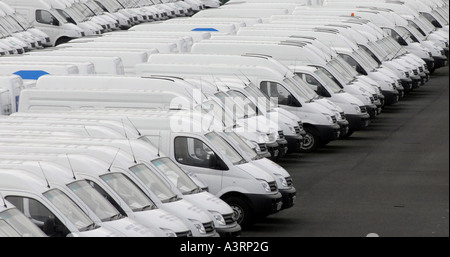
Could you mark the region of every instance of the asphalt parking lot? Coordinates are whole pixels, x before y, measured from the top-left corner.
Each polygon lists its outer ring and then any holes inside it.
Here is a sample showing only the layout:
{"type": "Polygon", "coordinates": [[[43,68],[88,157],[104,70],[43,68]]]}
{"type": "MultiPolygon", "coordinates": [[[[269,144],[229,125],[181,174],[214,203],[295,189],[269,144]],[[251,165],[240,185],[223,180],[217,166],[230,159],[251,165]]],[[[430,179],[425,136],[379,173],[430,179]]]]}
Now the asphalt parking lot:
{"type": "Polygon", "coordinates": [[[402,101],[393,106],[385,108],[366,130],[355,132],[349,139],[331,142],[328,146],[313,154],[294,154],[279,162],[292,176],[297,190],[297,198],[295,206],[267,218],[243,232],[243,237],[364,237],[371,233],[375,233],[381,237],[449,237],[449,71],[448,66],[436,71],[428,83],[405,97],[402,101]]]}

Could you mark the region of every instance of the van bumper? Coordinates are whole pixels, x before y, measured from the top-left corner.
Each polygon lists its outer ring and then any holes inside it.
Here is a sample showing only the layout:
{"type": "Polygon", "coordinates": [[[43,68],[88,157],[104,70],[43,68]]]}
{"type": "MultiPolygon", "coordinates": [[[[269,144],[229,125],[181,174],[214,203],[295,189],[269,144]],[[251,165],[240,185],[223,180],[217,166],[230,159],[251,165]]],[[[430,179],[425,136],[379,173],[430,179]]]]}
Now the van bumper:
{"type": "Polygon", "coordinates": [[[418,75],[413,75],[411,76],[412,82],[412,87],[413,89],[418,88],[420,87],[421,81],[421,77],[418,75]]]}
{"type": "Polygon", "coordinates": [[[303,137],[299,135],[293,136],[289,135],[285,135],[285,138],[287,142],[288,152],[289,153],[294,153],[300,151],[303,141],[303,137]]]}
{"type": "Polygon", "coordinates": [[[220,236],[221,237],[240,237],[242,233],[242,229],[240,225],[236,223],[236,225],[231,227],[216,227],[216,231],[220,236]]]}
{"type": "Polygon", "coordinates": [[[399,100],[399,92],[396,90],[383,90],[382,92],[385,97],[385,106],[391,105],[397,103],[399,100]]]}
{"type": "Polygon", "coordinates": [[[349,128],[351,131],[355,131],[360,130],[365,128],[369,125],[370,121],[370,115],[367,113],[363,113],[365,114],[356,115],[350,114],[346,114],[346,117],[349,122],[349,128]]]}
{"type": "Polygon", "coordinates": [[[278,212],[281,210],[283,202],[282,201],[282,196],[280,192],[277,192],[279,193],[267,195],[263,194],[250,194],[246,195],[250,201],[251,208],[255,217],[262,218],[267,216],[278,212]]]}
{"type": "Polygon", "coordinates": [[[343,138],[346,136],[349,131],[349,122],[346,118],[346,120],[339,121],[337,122],[340,128],[340,131],[339,138],[343,138]]]}
{"type": "Polygon", "coordinates": [[[435,63],[433,58],[429,57],[431,58],[422,58],[425,62],[427,66],[428,71],[430,71],[431,72],[434,68],[435,63]]]}
{"type": "Polygon", "coordinates": [[[292,187],[288,189],[279,189],[280,194],[281,192],[282,198],[282,205],[281,210],[290,208],[294,206],[296,198],[296,191],[295,187],[292,187]]]}
{"type": "Polygon", "coordinates": [[[412,90],[413,86],[413,82],[411,78],[402,78],[401,81],[401,83],[405,91],[405,93],[406,93],[412,90]]]}
{"type": "Polygon", "coordinates": [[[322,141],[325,142],[329,142],[338,139],[340,136],[340,131],[341,129],[339,125],[337,124],[333,124],[335,125],[317,125],[315,126],[319,133],[319,135],[322,141]]]}
{"type": "Polygon", "coordinates": [[[447,65],[447,58],[443,56],[433,56],[433,57],[435,64],[435,69],[437,69],[443,67],[447,65]]]}
{"type": "Polygon", "coordinates": [[[288,151],[288,143],[286,139],[278,139],[277,142],[278,146],[278,150],[279,154],[278,153],[277,159],[283,158],[287,153],[288,151]]]}
{"type": "Polygon", "coordinates": [[[273,142],[275,143],[267,143],[266,146],[268,151],[271,155],[270,159],[273,160],[271,161],[277,160],[279,153],[279,146],[277,142],[273,142]]]}

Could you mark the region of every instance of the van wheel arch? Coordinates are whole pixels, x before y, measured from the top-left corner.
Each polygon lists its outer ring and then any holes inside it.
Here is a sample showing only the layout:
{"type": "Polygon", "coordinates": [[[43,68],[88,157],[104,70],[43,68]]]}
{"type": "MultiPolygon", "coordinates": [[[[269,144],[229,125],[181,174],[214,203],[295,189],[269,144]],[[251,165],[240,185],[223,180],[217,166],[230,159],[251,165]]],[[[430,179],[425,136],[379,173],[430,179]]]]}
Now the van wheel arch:
{"type": "Polygon", "coordinates": [[[254,222],[254,213],[253,213],[249,199],[244,195],[240,193],[236,192],[231,192],[221,196],[220,198],[228,204],[233,209],[234,215],[236,215],[237,220],[238,224],[242,227],[247,227],[251,226],[254,222]]]}
{"type": "Polygon", "coordinates": [[[72,38],[65,36],[63,36],[59,38],[55,41],[55,46],[57,46],[61,44],[69,42],[72,38]]]}

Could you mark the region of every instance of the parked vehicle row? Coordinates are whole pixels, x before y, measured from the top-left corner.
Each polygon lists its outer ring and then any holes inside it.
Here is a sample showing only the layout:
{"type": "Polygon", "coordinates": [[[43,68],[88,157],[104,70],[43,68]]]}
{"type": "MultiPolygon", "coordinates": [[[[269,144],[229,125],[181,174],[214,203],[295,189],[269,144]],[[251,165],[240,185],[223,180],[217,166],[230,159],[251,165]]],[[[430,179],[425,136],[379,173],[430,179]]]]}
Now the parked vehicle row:
{"type": "MultiPolygon", "coordinates": [[[[99,18],[101,11],[131,17],[128,30],[119,30],[121,23],[101,26],[88,37],[70,37],[58,46],[0,58],[0,196],[7,206],[15,206],[47,236],[169,236],[238,236],[260,219],[295,206],[297,190],[289,172],[276,163],[292,153],[311,153],[336,140],[344,140],[357,131],[362,131],[390,105],[394,105],[426,84],[435,70],[448,65],[448,3],[441,1],[403,0],[399,2],[335,0],[281,0],[276,2],[263,0],[231,0],[222,6],[216,1],[100,1],[67,1],[59,7],[54,0],[55,16],[73,17],[74,23],[88,21],[80,18],[89,13],[85,7],[94,2],[102,8],[91,11],[99,18]]],[[[14,224],[5,222],[5,234],[16,235],[9,231],[14,224]]],[[[44,234],[27,232],[23,236],[44,234]]]]}

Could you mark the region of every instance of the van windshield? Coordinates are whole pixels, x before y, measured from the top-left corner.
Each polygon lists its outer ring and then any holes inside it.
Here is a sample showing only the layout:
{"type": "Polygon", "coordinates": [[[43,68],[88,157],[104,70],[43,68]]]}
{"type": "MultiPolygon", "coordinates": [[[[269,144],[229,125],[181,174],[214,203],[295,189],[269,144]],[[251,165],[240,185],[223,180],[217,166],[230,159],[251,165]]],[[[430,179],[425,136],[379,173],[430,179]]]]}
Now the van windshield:
{"type": "Polygon", "coordinates": [[[246,163],[245,159],[227,142],[217,134],[213,132],[212,132],[205,135],[206,137],[211,143],[210,145],[215,147],[213,148],[217,150],[217,152],[221,153],[223,157],[228,158],[233,165],[236,165],[246,163]]]}
{"type": "Polygon", "coordinates": [[[109,174],[103,175],[102,174],[101,179],[109,185],[123,200],[134,212],[147,210],[156,208],[156,205],[143,193],[141,189],[128,178],[124,175],[119,173],[113,173],[109,174]]]}
{"type": "Polygon", "coordinates": [[[4,23],[8,23],[12,29],[13,32],[23,32],[24,30],[24,28],[20,26],[16,20],[15,20],[10,16],[4,16],[4,23]]]}
{"type": "Polygon", "coordinates": [[[65,194],[61,191],[57,189],[53,189],[48,191],[43,194],[62,214],[74,224],[79,231],[85,231],[93,229],[94,223],[72,200],[65,194]]]}
{"type": "Polygon", "coordinates": [[[69,184],[68,187],[95,213],[97,217],[98,217],[103,221],[109,221],[121,218],[121,215],[117,209],[108,201],[95,189],[86,181],[84,179],[83,181],[79,181],[69,184]]]}
{"type": "Polygon", "coordinates": [[[304,102],[308,102],[312,101],[319,96],[316,93],[310,89],[308,85],[306,85],[304,81],[297,75],[296,75],[291,78],[297,83],[294,83],[290,80],[286,78],[284,81],[286,85],[287,83],[290,87],[290,89],[297,94],[302,98],[304,102]]]}
{"type": "Polygon", "coordinates": [[[32,223],[30,219],[17,209],[13,208],[14,209],[9,209],[4,211],[0,213],[0,237],[16,237],[20,236],[25,237],[44,237],[46,236],[37,226],[32,223]]]}
{"type": "Polygon", "coordinates": [[[323,82],[324,80],[325,84],[324,86],[328,88],[330,90],[335,93],[339,93],[343,92],[343,89],[336,83],[331,79],[328,76],[322,69],[323,68],[319,68],[314,72],[323,82]]]}
{"type": "Polygon", "coordinates": [[[226,93],[222,92],[220,92],[215,94],[215,95],[227,109],[232,116],[236,119],[242,119],[247,118],[247,117],[244,111],[239,104],[236,103],[235,100],[226,93]]]}
{"type": "Polygon", "coordinates": [[[72,6],[76,9],[83,15],[86,17],[92,17],[96,15],[88,6],[80,3],[76,3],[72,6]]]}
{"type": "Polygon", "coordinates": [[[247,155],[248,155],[251,160],[256,160],[262,158],[238,135],[234,132],[223,132],[232,140],[233,140],[236,145],[238,145],[239,149],[240,149],[247,155]]]}
{"type": "Polygon", "coordinates": [[[152,161],[156,168],[162,173],[180,190],[183,195],[186,195],[201,192],[201,188],[178,166],[169,158],[165,157],[164,158],[160,158],[152,161]]]}
{"type": "Polygon", "coordinates": [[[252,97],[257,101],[258,108],[261,109],[265,110],[268,112],[272,111],[276,106],[262,91],[253,84],[251,82],[244,90],[252,97]]]}
{"type": "Polygon", "coordinates": [[[178,200],[180,199],[177,196],[163,180],[152,170],[144,164],[139,164],[134,166],[129,169],[131,171],[145,184],[148,189],[156,195],[161,202],[166,203],[178,200]]]}

